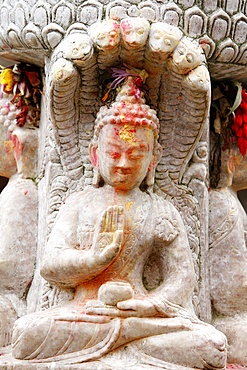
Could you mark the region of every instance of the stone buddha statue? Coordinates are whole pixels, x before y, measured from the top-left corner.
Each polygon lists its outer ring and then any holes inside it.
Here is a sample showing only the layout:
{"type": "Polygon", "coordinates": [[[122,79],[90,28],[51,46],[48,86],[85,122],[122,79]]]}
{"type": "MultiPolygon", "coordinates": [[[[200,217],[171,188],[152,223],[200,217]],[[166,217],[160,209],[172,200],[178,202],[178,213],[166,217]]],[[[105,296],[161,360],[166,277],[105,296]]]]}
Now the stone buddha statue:
{"type": "Polygon", "coordinates": [[[178,212],[171,203],[152,192],[155,169],[161,155],[161,147],[158,142],[159,122],[155,111],[146,105],[139,79],[130,75],[119,90],[115,101],[100,108],[95,122],[93,139],[89,147],[91,161],[94,167],[93,185],[69,196],[60,210],[51,233],[44,253],[41,274],[46,280],[62,289],[73,288],[75,293],[72,300],[39,312],[24,316],[16,321],[12,344],[14,357],[34,363],[57,362],[61,365],[74,365],[83,369],[128,369],[155,368],[174,369],[193,368],[224,369],[226,361],[226,340],[223,334],[210,325],[202,322],[195,315],[192,304],[192,296],[196,279],[190,250],[184,225],[178,212]],[[147,288],[143,274],[148,258],[154,250],[159,254],[161,276],[158,286],[153,289],[147,288]]]}
{"type": "MultiPolygon", "coordinates": [[[[214,181],[210,193],[209,232],[210,237],[209,242],[210,289],[213,312],[213,325],[227,335],[228,343],[228,362],[247,366],[247,341],[246,336],[247,314],[247,257],[246,242],[247,220],[246,213],[239,200],[236,192],[247,188],[247,179],[246,175],[247,167],[247,158],[240,153],[237,142],[231,142],[230,147],[225,150],[224,146],[226,134],[226,127],[221,123],[221,135],[214,135],[220,137],[220,142],[216,139],[212,147],[212,158],[220,158],[220,164],[219,169],[215,164],[211,176],[214,181]]],[[[226,112],[222,110],[223,123],[226,119],[226,112]]],[[[227,107],[226,102],[221,106],[227,107]]]]}
{"type": "Polygon", "coordinates": [[[18,127],[16,123],[16,116],[18,111],[12,101],[14,95],[3,93],[0,101],[1,105],[0,118],[0,175],[9,179],[7,184],[0,195],[0,223],[1,227],[0,248],[0,343],[1,347],[10,344],[13,325],[16,318],[26,314],[26,297],[33,276],[36,253],[37,222],[38,216],[37,205],[38,197],[36,184],[33,180],[36,175],[38,135],[38,129],[34,126],[38,123],[30,119],[28,123],[23,127],[18,127]]]}

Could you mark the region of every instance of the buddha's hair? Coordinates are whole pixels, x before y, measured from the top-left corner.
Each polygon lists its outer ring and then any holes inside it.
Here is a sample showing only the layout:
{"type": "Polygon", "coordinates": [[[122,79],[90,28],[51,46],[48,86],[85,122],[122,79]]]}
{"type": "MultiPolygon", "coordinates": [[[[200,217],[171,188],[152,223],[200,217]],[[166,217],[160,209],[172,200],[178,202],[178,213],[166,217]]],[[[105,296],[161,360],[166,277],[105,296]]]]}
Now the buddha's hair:
{"type": "Polygon", "coordinates": [[[103,127],[108,124],[115,124],[123,126],[125,125],[137,127],[144,127],[152,130],[154,137],[154,153],[158,150],[159,120],[156,114],[155,110],[151,109],[146,103],[145,105],[144,93],[139,90],[135,85],[135,77],[128,77],[127,81],[121,88],[116,98],[116,101],[112,103],[110,107],[104,106],[100,108],[95,121],[94,134],[92,142],[93,146],[97,146],[99,135],[103,127]]]}

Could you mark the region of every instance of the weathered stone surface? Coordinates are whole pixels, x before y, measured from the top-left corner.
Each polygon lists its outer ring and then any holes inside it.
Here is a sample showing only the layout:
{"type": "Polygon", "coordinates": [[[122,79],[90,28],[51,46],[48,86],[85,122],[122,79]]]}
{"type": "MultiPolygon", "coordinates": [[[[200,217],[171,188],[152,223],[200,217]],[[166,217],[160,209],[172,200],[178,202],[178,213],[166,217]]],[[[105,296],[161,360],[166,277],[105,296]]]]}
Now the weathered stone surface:
{"type": "MultiPolygon", "coordinates": [[[[209,294],[208,253],[208,171],[207,167],[208,145],[208,117],[210,101],[210,74],[213,79],[225,79],[227,74],[233,79],[244,78],[246,74],[246,1],[224,1],[220,9],[216,1],[127,1],[47,2],[5,1],[1,3],[0,54],[19,61],[31,62],[44,68],[44,103],[42,110],[39,149],[39,199],[38,244],[35,275],[24,306],[12,297],[3,296],[1,316],[5,327],[11,327],[16,316],[22,316],[27,311],[32,312],[47,308],[19,320],[15,330],[14,351],[16,357],[33,355],[33,359],[17,360],[7,351],[0,360],[0,368],[7,369],[49,368],[114,369],[135,369],[162,368],[171,370],[203,368],[206,362],[213,368],[225,367],[225,337],[210,326],[197,321],[194,311],[202,320],[211,321],[211,311],[209,294]],[[97,172],[98,147],[90,158],[88,145],[93,136],[96,115],[106,99],[108,108],[115,99],[115,95],[104,80],[105,73],[123,62],[142,71],[141,77],[146,80],[145,87],[147,102],[156,112],[159,118],[159,141],[163,149],[159,164],[151,162],[145,186],[154,187],[156,205],[151,220],[163,204],[171,204],[157,220],[157,232],[137,229],[141,223],[138,217],[149,203],[149,196],[137,187],[136,195],[111,197],[102,181],[107,175],[102,164],[97,172]],[[89,283],[74,282],[75,268],[80,261],[70,253],[64,266],[63,256],[71,232],[68,226],[75,227],[73,212],[77,210],[81,218],[79,242],[72,249],[76,256],[80,245],[85,249],[97,245],[96,226],[109,202],[112,208],[107,210],[103,218],[108,226],[99,232],[100,244],[104,242],[103,234],[114,235],[115,248],[125,245],[121,235],[133,233],[133,245],[138,249],[146,235],[164,237],[166,228],[162,226],[163,214],[171,212],[174,222],[178,220],[187,236],[182,242],[192,261],[187,271],[188,277],[196,277],[190,296],[186,298],[186,278],[181,294],[176,293],[176,282],[172,287],[176,314],[167,314],[160,303],[155,302],[155,309],[163,311],[157,317],[147,297],[162,287],[169,270],[164,262],[170,251],[162,254],[159,247],[147,258],[141,252],[133,257],[143,268],[143,274],[136,272],[137,267],[129,268],[130,280],[114,278],[114,266],[123,263],[118,255],[106,270],[111,275],[109,284],[106,271],[92,281],[99,284],[93,290],[89,283]],[[90,322],[91,326],[99,329],[96,342],[106,338],[105,332],[111,329],[109,347],[104,346],[97,359],[91,343],[88,349],[89,355],[83,352],[76,358],[77,346],[83,347],[81,333],[91,336],[94,329],[89,329],[88,317],[101,317],[116,316],[108,326],[107,320],[102,325],[90,322]],[[119,311],[136,310],[141,317],[119,317],[119,311]],[[42,344],[38,352],[41,362],[36,362],[32,347],[42,344]],[[55,255],[57,240],[63,240],[65,248],[55,255]],[[41,340],[46,335],[49,325],[57,327],[59,335],[52,331],[47,334],[47,340],[41,340]],[[127,331],[117,337],[117,321],[121,322],[120,328],[127,331]],[[71,331],[81,339],[70,341],[67,334],[71,331]],[[86,292],[95,302],[86,303],[82,292],[86,292]],[[121,207],[123,203],[128,221],[123,221],[121,207]],[[98,184],[102,194],[99,198],[93,186],[98,184]],[[108,222],[110,217],[118,221],[118,228],[108,222]],[[8,323],[3,318],[6,310],[10,313],[8,323]],[[40,264],[45,255],[47,259],[46,268],[40,264]],[[92,205],[93,210],[89,218],[86,213],[92,205]],[[181,214],[173,213],[174,205],[181,214]],[[141,292],[135,287],[143,284],[141,292]],[[61,349],[57,358],[56,346],[61,349]],[[141,294],[141,302],[134,301],[141,294]],[[40,277],[40,268],[46,280],[40,277]],[[131,229],[129,219],[135,224],[131,229]],[[109,308],[109,301],[116,304],[109,308]]],[[[234,317],[235,328],[224,292],[216,290],[217,276],[213,271],[219,257],[209,251],[212,277],[211,293],[214,297],[214,308],[219,306],[229,318],[223,324],[215,319],[215,325],[233,339],[240,318],[234,317]]],[[[245,355],[245,338],[240,336],[235,346],[230,347],[229,360],[242,363],[245,355]]],[[[128,128],[119,135],[126,146],[133,137],[128,128]]],[[[118,124],[128,114],[124,111],[114,115],[119,133],[118,124]]],[[[109,129],[103,128],[110,139],[115,135],[109,129]]],[[[177,270],[182,261],[179,253],[176,257],[177,270]]],[[[15,162],[10,159],[10,168],[15,172],[15,162]]],[[[103,114],[103,126],[110,116],[103,114]]],[[[139,173],[140,158],[138,164],[133,172],[139,173]]],[[[137,142],[142,136],[138,127],[137,142]]],[[[90,273],[88,264],[83,273],[90,273]]],[[[130,118],[137,113],[130,111],[130,118]]],[[[107,154],[102,159],[107,162],[107,154]]],[[[8,329],[8,339],[12,332],[8,329]]]]}
{"type": "Polygon", "coordinates": [[[246,354],[247,354],[246,331],[246,322],[247,318],[246,301],[247,297],[246,286],[246,268],[247,264],[246,245],[246,214],[237,196],[237,190],[246,189],[246,172],[247,168],[246,157],[241,154],[236,142],[232,142],[227,150],[221,150],[221,145],[227,138],[227,133],[232,123],[231,117],[227,116],[226,111],[228,108],[225,95],[215,101],[220,103],[221,110],[219,112],[219,116],[220,120],[217,131],[221,130],[221,135],[212,132],[212,158],[219,156],[221,164],[218,169],[215,161],[211,175],[213,180],[218,179],[214,182],[213,187],[210,192],[209,213],[209,252],[208,256],[210,269],[210,284],[212,305],[214,314],[213,317],[213,324],[220,330],[225,333],[228,339],[228,358],[230,363],[236,363],[240,365],[247,365],[246,354]],[[217,137],[221,140],[221,144],[215,146],[215,141],[217,137]]]}
{"type": "Polygon", "coordinates": [[[10,180],[0,195],[0,206],[1,210],[0,217],[1,232],[0,245],[0,334],[0,346],[8,345],[11,341],[12,330],[14,322],[16,318],[26,313],[26,294],[33,278],[36,254],[38,211],[38,201],[37,186],[31,178],[35,176],[37,164],[37,128],[35,128],[36,120],[26,125],[30,127],[21,128],[16,125],[16,117],[18,112],[12,101],[13,95],[4,93],[1,100],[0,121],[1,142],[0,159],[0,175],[6,177],[10,180]]]}
{"type": "MultiPolygon", "coordinates": [[[[14,47],[18,52],[18,60],[27,60],[25,54],[27,47],[29,51],[29,60],[36,64],[44,65],[45,50],[49,51],[56,47],[74,23],[80,23],[87,29],[96,22],[101,22],[105,19],[110,19],[118,21],[127,17],[141,17],[151,22],[164,21],[171,25],[179,27],[190,36],[198,39],[207,36],[209,44],[215,43],[229,39],[230,48],[238,47],[234,57],[234,63],[241,65],[246,74],[245,64],[240,57],[242,53],[240,49],[246,50],[246,0],[227,1],[222,3],[222,8],[218,7],[217,1],[190,1],[166,2],[162,4],[158,1],[140,2],[124,1],[120,2],[90,1],[83,3],[57,2],[38,2],[34,4],[25,1],[12,3],[10,7],[7,0],[2,2],[1,7],[0,49],[2,55],[13,58],[13,53],[10,49],[14,47]],[[39,56],[32,53],[31,49],[39,49],[39,56]]],[[[221,57],[221,61],[226,63],[230,61],[231,51],[227,51],[221,57]]],[[[207,55],[211,63],[218,63],[217,54],[207,55]]],[[[217,70],[212,69],[211,75],[218,80],[217,70]]]]}
{"type": "MultiPolygon", "coordinates": [[[[7,354],[1,360],[4,367],[4,361],[15,369],[36,365],[44,369],[47,362],[56,368],[66,368],[70,365],[79,364],[79,368],[112,369],[126,368],[126,362],[129,357],[127,368],[162,368],[166,369],[203,368],[206,362],[213,368],[224,368],[226,360],[226,343],[224,335],[196,317],[193,306],[193,298],[198,276],[194,266],[199,251],[191,251],[182,219],[175,207],[168,201],[152,192],[155,179],[155,168],[161,156],[161,146],[158,142],[159,122],[155,111],[145,104],[144,95],[138,81],[147,77],[143,70],[139,75],[128,77],[110,106],[101,107],[96,118],[93,138],[89,147],[90,158],[94,169],[93,184],[82,191],[74,190],[60,209],[44,250],[41,267],[41,275],[61,292],[73,288],[74,298],[46,310],[24,316],[17,320],[13,331],[12,350],[13,356],[26,362],[11,361],[7,354]],[[155,267],[158,275],[151,273],[155,267]],[[153,255],[153,263],[148,261],[153,255]]],[[[205,125],[208,111],[208,101],[209,79],[203,64],[204,59],[199,48],[185,37],[177,45],[190,53],[192,59],[185,59],[187,54],[174,53],[167,65],[193,100],[193,94],[205,94],[206,105],[200,108],[193,129],[194,141],[186,140],[191,149],[201,136],[200,132],[205,125]],[[191,61],[195,72],[188,74],[191,61]],[[200,127],[196,133],[196,123],[200,127]]],[[[50,73],[55,85],[51,84],[52,108],[54,112],[53,121],[56,130],[63,129],[67,122],[67,116],[61,117],[60,109],[56,110],[56,100],[64,86],[56,76],[63,77],[62,83],[68,81],[67,75],[74,76],[74,70],[58,59],[59,63],[50,73]]],[[[204,144],[204,150],[198,146],[194,159],[194,163],[205,161],[206,149],[204,144]]],[[[186,184],[195,174],[191,167],[191,174],[187,173],[186,184]]],[[[181,168],[181,163],[174,161],[174,168],[181,168]]],[[[163,164],[168,170],[169,166],[163,159],[163,164]]],[[[178,182],[179,172],[173,179],[178,182]]],[[[75,179],[65,172],[65,176],[75,179]]]]}

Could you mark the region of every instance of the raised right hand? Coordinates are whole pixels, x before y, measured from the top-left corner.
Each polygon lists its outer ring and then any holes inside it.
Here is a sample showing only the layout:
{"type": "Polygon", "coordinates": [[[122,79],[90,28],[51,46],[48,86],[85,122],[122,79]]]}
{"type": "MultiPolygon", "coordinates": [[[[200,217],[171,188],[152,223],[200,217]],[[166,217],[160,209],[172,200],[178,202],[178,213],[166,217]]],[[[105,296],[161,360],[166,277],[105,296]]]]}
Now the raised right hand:
{"type": "Polygon", "coordinates": [[[98,233],[93,244],[93,251],[95,254],[95,258],[99,259],[99,263],[107,264],[114,260],[118,254],[120,250],[123,243],[124,235],[124,211],[122,206],[110,206],[103,212],[98,233]]]}

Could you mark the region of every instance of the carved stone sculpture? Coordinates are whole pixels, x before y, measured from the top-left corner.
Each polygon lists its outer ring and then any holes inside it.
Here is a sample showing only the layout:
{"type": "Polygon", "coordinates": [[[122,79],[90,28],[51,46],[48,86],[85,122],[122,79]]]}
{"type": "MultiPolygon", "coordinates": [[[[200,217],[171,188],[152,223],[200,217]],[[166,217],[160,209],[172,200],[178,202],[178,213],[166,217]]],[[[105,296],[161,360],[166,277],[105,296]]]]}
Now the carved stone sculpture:
{"type": "MultiPolygon", "coordinates": [[[[105,20],[101,27],[99,22],[91,25],[87,34],[82,25],[74,24],[68,31],[67,35],[51,55],[51,67],[47,76],[47,85],[49,89],[50,108],[54,147],[57,148],[57,157],[52,164],[61,175],[48,179],[51,184],[50,194],[61,188],[58,201],[50,198],[51,206],[49,217],[53,220],[49,224],[49,232],[62,202],[66,199],[67,195],[92,183],[93,173],[88,154],[88,142],[91,138],[96,113],[102,103],[100,98],[107,99],[108,94],[112,99],[112,91],[116,82],[121,80],[126,72],[134,74],[133,55],[138,55],[138,64],[146,69],[142,71],[143,79],[147,77],[145,89],[149,91],[147,95],[150,106],[157,110],[161,121],[160,142],[164,150],[156,171],[155,190],[164,198],[169,196],[181,212],[189,236],[190,246],[193,251],[193,258],[198,280],[198,288],[194,293],[193,302],[202,317],[209,319],[208,313],[203,312],[203,303],[200,307],[199,294],[206,298],[202,292],[204,288],[204,282],[199,286],[199,279],[206,273],[198,258],[200,239],[198,229],[200,224],[197,201],[187,186],[191,179],[188,175],[186,186],[181,185],[183,176],[192,154],[198,145],[207,121],[210,99],[210,82],[204,54],[198,43],[187,37],[182,37],[182,33],[178,28],[166,25],[161,22],[150,26],[144,19],[134,18],[130,19],[123,19],[117,27],[117,21],[105,20]],[[154,31],[162,34],[159,47],[154,41],[152,35],[154,31]],[[116,63],[122,59],[129,64],[123,68],[117,68],[116,63]],[[109,79],[109,62],[112,62],[114,81],[109,79]],[[98,87],[105,78],[108,83],[98,87]],[[105,44],[99,43],[98,38],[105,40],[105,44]],[[114,40],[112,48],[109,46],[110,40],[114,40]],[[135,41],[131,44],[130,33],[135,41]],[[162,45],[167,40],[169,47],[162,45]],[[109,57],[113,49],[113,60],[109,57]]],[[[54,295],[49,299],[46,294],[40,305],[45,308],[54,303],[54,295]]],[[[204,194],[207,188],[204,176],[200,185],[204,194]]],[[[204,226],[202,222],[201,226],[202,234],[204,226]]],[[[43,160],[49,160],[48,155],[43,160]]]]}
{"type": "Polygon", "coordinates": [[[3,0],[1,4],[0,50],[2,54],[13,59],[23,60],[43,66],[45,56],[50,52],[61,42],[69,28],[74,24],[80,24],[86,29],[99,22],[110,20],[118,21],[127,18],[142,18],[153,24],[160,22],[179,28],[188,36],[198,40],[204,49],[213,78],[220,79],[225,78],[226,73],[233,78],[246,78],[246,37],[247,33],[246,10],[246,0],[225,1],[207,0],[200,2],[196,0],[187,0],[165,1],[155,0],[149,1],[143,0],[136,2],[128,0],[123,1],[89,0],[85,2],[64,2],[63,0],[56,2],[49,0],[36,3],[24,0],[16,1],[3,0]]]}
{"type": "Polygon", "coordinates": [[[246,335],[247,313],[246,305],[247,299],[246,281],[247,277],[247,259],[246,240],[247,216],[237,196],[237,191],[242,190],[247,188],[246,179],[246,173],[247,167],[246,156],[241,155],[235,138],[231,139],[227,146],[227,137],[230,133],[232,123],[232,116],[229,116],[229,103],[221,94],[220,101],[220,126],[217,122],[216,127],[218,134],[212,131],[212,144],[212,163],[214,171],[212,173],[212,189],[210,193],[209,233],[210,237],[209,242],[209,256],[211,296],[213,308],[213,325],[226,334],[228,341],[228,361],[231,363],[236,363],[247,366],[247,346],[246,335]],[[217,162],[222,164],[217,168],[217,162]]]}
{"type": "MultiPolygon", "coordinates": [[[[28,312],[49,309],[21,319],[15,328],[14,351],[17,357],[33,356],[28,360],[13,359],[8,347],[1,349],[0,368],[9,367],[14,370],[39,369],[54,367],[60,370],[78,368],[93,370],[112,368],[119,370],[165,367],[170,370],[179,370],[185,366],[224,367],[224,336],[198,320],[194,313],[202,320],[210,322],[212,316],[209,293],[208,250],[208,120],[210,101],[210,75],[214,80],[228,77],[241,79],[246,76],[246,0],[226,1],[205,0],[147,1],[120,0],[52,1],[2,0],[0,7],[0,55],[14,60],[34,63],[41,67],[44,84],[42,115],[39,142],[39,170],[37,178],[39,197],[38,243],[35,275],[28,293],[28,312]],[[164,219],[171,226],[178,221],[181,231],[169,245],[176,244],[183,233],[187,234],[185,248],[189,245],[190,266],[191,290],[184,302],[172,301],[179,316],[164,318],[157,307],[163,306],[155,303],[155,311],[143,298],[141,306],[150,313],[150,317],[115,317],[108,320],[110,315],[103,315],[105,307],[115,314],[127,310],[118,301],[134,302],[141,281],[146,298],[162,287],[169,272],[164,266],[166,255],[161,254],[161,246],[154,248],[148,241],[147,248],[150,252],[147,259],[140,252],[139,276],[135,284],[125,279],[99,282],[99,277],[77,285],[73,277],[64,284],[61,268],[55,264],[54,270],[61,278],[54,278],[40,261],[56,254],[54,236],[67,207],[77,209],[81,203],[75,200],[77,195],[86,198],[81,207],[92,205],[98,190],[107,195],[100,198],[101,206],[96,205],[89,223],[83,213],[79,240],[85,250],[97,244],[97,230],[105,246],[109,236],[112,249],[120,247],[113,262],[101,273],[103,277],[116,266],[120,266],[120,258],[129,242],[129,220],[135,222],[133,246],[142,247],[144,235],[156,236],[165,237],[162,223],[164,219]],[[102,145],[93,139],[95,121],[110,115],[101,106],[106,105],[111,112],[116,102],[115,88],[126,78],[126,73],[132,77],[138,75],[135,99],[142,99],[140,79],[145,82],[143,89],[148,106],[155,110],[154,118],[146,117],[151,121],[159,118],[159,142],[162,147],[159,163],[152,164],[144,181],[136,186],[124,205],[117,202],[108,207],[111,197],[106,190],[113,188],[103,178],[108,176],[102,167],[97,171],[97,152],[106,159],[102,145]],[[56,355],[47,359],[47,351],[56,351],[55,347],[48,348],[47,343],[60,347],[59,339],[67,338],[68,328],[81,338],[80,333],[90,327],[98,328],[100,332],[78,355],[72,335],[56,355]],[[142,335],[131,344],[126,337],[118,349],[116,322],[127,324],[131,319],[149,324],[140,326],[139,334],[133,329],[132,335],[142,335]],[[167,338],[179,339],[193,337],[191,341],[186,339],[189,349],[179,347],[168,360],[157,356],[159,343],[164,349],[164,357],[171,347],[163,345],[167,338]],[[154,203],[158,204],[150,218],[152,222],[146,232],[145,217],[141,218],[140,213],[154,203]],[[89,289],[92,281],[97,283],[86,307],[81,285],[89,289]],[[55,324],[66,334],[42,341],[50,322],[51,330],[46,338],[51,338],[55,324]],[[43,330],[38,337],[27,325],[29,320],[43,330]],[[170,219],[161,212],[160,222],[154,214],[164,208],[173,215],[170,219]],[[39,340],[43,343],[35,355],[29,344],[38,345],[39,340]],[[210,346],[204,334],[210,331],[214,338],[210,346]],[[105,322],[84,322],[89,317],[101,318],[105,322]],[[194,357],[190,356],[196,336],[198,341],[194,357]],[[162,335],[152,332],[154,319],[162,335]],[[100,219],[105,220],[107,231],[100,224],[100,219]],[[91,162],[87,147],[91,141],[91,162]],[[79,308],[74,305],[78,300],[82,306],[82,313],[79,308]],[[150,352],[145,352],[146,337],[150,352]],[[162,327],[164,319],[170,325],[162,327]],[[205,354],[200,352],[205,343],[205,354]],[[220,356],[218,365],[215,354],[220,356]],[[135,212],[132,207],[138,202],[135,212]],[[46,279],[40,276],[40,270],[46,279]]],[[[151,133],[150,128],[138,127],[135,133],[119,121],[116,127],[112,124],[99,126],[99,138],[112,133],[107,127],[115,127],[121,135],[122,144],[131,146],[132,138],[142,139],[143,130],[151,133]]],[[[131,278],[137,272],[130,269],[131,278]]],[[[125,265],[119,268],[124,275],[125,265]]],[[[74,252],[81,252],[76,245],[74,252]]],[[[137,256],[132,253],[126,259],[137,256]]],[[[139,115],[131,111],[136,119],[139,115]]]]}
{"type": "Polygon", "coordinates": [[[141,77],[129,77],[109,108],[105,106],[100,109],[95,123],[94,136],[89,148],[91,161],[94,167],[94,184],[83,191],[72,194],[61,208],[49,239],[41,270],[43,277],[60,288],[75,287],[75,294],[73,300],[46,310],[23,317],[16,322],[13,335],[13,353],[16,358],[29,360],[35,363],[54,361],[66,364],[76,364],[93,361],[92,366],[103,364],[110,369],[118,369],[117,362],[132,356],[133,368],[142,364],[151,365],[155,368],[165,368],[173,364],[190,367],[224,369],[226,360],[225,337],[211,326],[198,320],[193,310],[192,295],[195,283],[195,274],[191,254],[182,220],[172,204],[153,193],[154,172],[162,151],[158,142],[159,124],[155,111],[147,107],[138,83],[141,77]],[[160,255],[162,278],[157,288],[148,292],[143,280],[145,265],[154,248],[160,255]]]}
{"type": "Polygon", "coordinates": [[[1,193],[0,198],[0,223],[1,227],[0,250],[0,345],[5,346],[9,344],[11,340],[12,328],[16,318],[22,316],[27,312],[26,303],[26,296],[33,277],[36,252],[37,224],[38,220],[37,187],[34,181],[37,171],[37,154],[38,138],[37,119],[31,116],[33,112],[30,108],[26,118],[25,126],[20,128],[17,124],[17,118],[20,111],[14,104],[14,95],[10,93],[1,92],[0,129],[0,175],[9,178],[8,183],[1,193]]]}

